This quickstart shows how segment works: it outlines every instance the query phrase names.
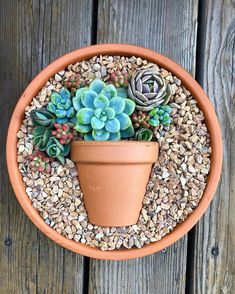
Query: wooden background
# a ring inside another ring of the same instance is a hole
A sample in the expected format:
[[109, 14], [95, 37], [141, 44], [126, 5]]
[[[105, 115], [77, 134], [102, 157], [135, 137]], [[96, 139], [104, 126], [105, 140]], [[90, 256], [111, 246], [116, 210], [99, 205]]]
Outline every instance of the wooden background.
[[[235, 1], [230, 0], [62, 0], [0, 0], [0, 114], [1, 124], [0, 167], [0, 294], [22, 294], [29, 293], [68, 294], [72, 293], [109, 294], [115, 293], [122, 294], [177, 294], [190, 293], [194, 294], [235, 293], [235, 132], [235, 67]], [[10, 117], [18, 98], [26, 86], [40, 70], [62, 54], [87, 45], [107, 42], [119, 42], [141, 45], [157, 51], [171, 58], [187, 69], [199, 82], [208, 94], [216, 109], [221, 125], [224, 143], [224, 158], [223, 171], [219, 187], [210, 208], [198, 224], [189, 234], [173, 245], [160, 252], [144, 258], [128, 261], [102, 261], [86, 258], [63, 249], [45, 237], [27, 218], [17, 202], [8, 179], [5, 161], [5, 138]]]

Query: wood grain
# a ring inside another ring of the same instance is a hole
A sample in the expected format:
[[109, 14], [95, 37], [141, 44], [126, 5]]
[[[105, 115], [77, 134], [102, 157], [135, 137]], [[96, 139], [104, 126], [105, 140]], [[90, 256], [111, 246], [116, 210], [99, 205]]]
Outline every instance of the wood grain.
[[230, 1], [211, 0], [205, 2], [203, 8], [202, 23], [204, 23], [200, 54], [201, 61], [199, 71], [199, 80], [213, 103], [219, 119], [222, 131], [224, 152], [222, 176], [220, 184], [211, 206], [199, 224], [196, 229], [195, 241], [194, 264], [192, 264], [193, 276], [191, 283], [191, 292], [196, 294], [205, 293], [215, 294], [220, 293], [227, 294], [234, 293], [235, 289], [235, 216], [234, 212], [235, 208], [235, 133], [235, 1]]
[[91, 44], [91, 27], [92, 5], [91, 1], [76, 0], [42, 1], [21, 1], [5, 0], [1, 2], [0, 15], [0, 39], [1, 57], [0, 87], [1, 97], [0, 101], [1, 117], [1, 141], [0, 164], [1, 176], [0, 209], [0, 292], [5, 294], [12, 293], [16, 294], [27, 293], [70, 293], [82, 293], [83, 285], [83, 257], [72, 253], [56, 245], [42, 234], [28, 219], [23, 212], [16, 200], [8, 179], [5, 161], [5, 138], [10, 117], [16, 102], [25, 87], [40, 70], [59, 56], [70, 51]]
[[[112, 43], [116, 42], [138, 44], [153, 49], [166, 55], [173, 59], [183, 66], [194, 75], [195, 71], [196, 47], [196, 37], [198, 1], [172, 1], [174, 0], [157, 1], [109, 0], [99, 1], [98, 12], [98, 28], [97, 43], [103, 43], [107, 42]], [[102, 294], [122, 293], [129, 294], [141, 293], [176, 294], [185, 293], [186, 273], [187, 235], [165, 251], [140, 259], [128, 261], [108, 261], [90, 260], [89, 293]]]

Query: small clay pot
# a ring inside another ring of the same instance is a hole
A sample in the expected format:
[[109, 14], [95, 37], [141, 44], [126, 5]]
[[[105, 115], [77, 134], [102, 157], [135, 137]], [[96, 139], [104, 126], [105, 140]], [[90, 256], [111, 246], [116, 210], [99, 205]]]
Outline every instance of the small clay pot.
[[136, 224], [138, 220], [151, 170], [153, 162], [156, 162], [158, 155], [158, 143], [154, 142], [121, 141], [117, 142], [102, 142], [78, 141], [72, 143], [71, 150], [71, 159], [76, 163], [78, 171], [80, 185], [84, 196], [84, 201], [88, 216], [89, 222], [96, 225], [105, 226], [126, 226]]

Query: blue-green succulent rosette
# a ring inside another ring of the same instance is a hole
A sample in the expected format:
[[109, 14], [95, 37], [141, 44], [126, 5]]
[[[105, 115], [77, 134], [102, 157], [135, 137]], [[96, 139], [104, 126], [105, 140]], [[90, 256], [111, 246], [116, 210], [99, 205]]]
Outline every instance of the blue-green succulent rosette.
[[75, 124], [76, 120], [76, 116], [75, 118], [76, 113], [74, 108], [72, 104], [72, 101], [70, 92], [66, 89], [61, 89], [60, 93], [56, 92], [53, 92], [51, 96], [51, 100], [48, 104], [47, 106], [47, 110], [52, 113], [55, 114], [56, 118], [56, 122], [60, 124], [69, 123]]
[[127, 96], [125, 89], [121, 88], [116, 89], [114, 85], [110, 84], [106, 85], [103, 81], [96, 79], [91, 83], [89, 87], [84, 87], [77, 90], [74, 98], [73, 99], [73, 104], [74, 108], [77, 112], [76, 118], [77, 120], [75, 127], [76, 131], [84, 134], [84, 140], [106, 141], [109, 140], [117, 141], [121, 139], [126, 139], [134, 136], [135, 133], [130, 116], [133, 112], [135, 108], [135, 101], [126, 98]]
[[156, 127], [161, 124], [164, 126], [169, 126], [172, 121], [172, 119], [170, 116], [172, 109], [170, 106], [166, 105], [162, 105], [151, 110], [148, 114], [150, 116], [150, 120], [149, 118], [148, 122], [151, 126]]

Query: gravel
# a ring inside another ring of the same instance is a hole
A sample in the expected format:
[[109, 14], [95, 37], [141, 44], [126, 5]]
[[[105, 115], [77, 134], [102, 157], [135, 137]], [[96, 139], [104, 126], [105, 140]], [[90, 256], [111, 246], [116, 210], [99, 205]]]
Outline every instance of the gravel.
[[33, 153], [32, 136], [32, 123], [29, 117], [30, 111], [36, 108], [40, 108], [48, 103], [52, 91], [59, 91], [62, 86], [61, 81], [75, 73], [80, 73], [83, 81], [90, 83], [94, 78], [99, 77], [105, 81], [109, 80], [109, 74], [116, 69], [124, 69], [131, 75], [141, 68], [151, 67], [152, 63], [137, 57], [103, 56], [96, 56], [88, 60], [69, 65], [67, 69], [61, 71], [48, 81], [29, 106], [25, 110], [25, 118], [17, 135], [18, 139], [18, 157], [19, 169], [26, 187], [26, 192], [34, 206], [39, 212], [45, 223], [67, 238], [85, 244], [105, 250], [110, 250], [135, 247], [140, 248], [149, 243], [159, 241], [179, 223], [185, 220], [190, 213], [197, 207], [206, 185], [207, 176], [210, 170], [210, 156], [211, 152], [210, 139], [204, 120], [204, 116], [191, 94], [182, 84], [180, 80], [165, 69], [161, 69], [161, 73], [171, 84], [173, 92], [170, 102], [172, 109], [173, 123], [168, 127], [159, 127], [155, 133], [160, 146], [158, 162], [153, 166], [151, 174], [138, 223], [127, 227], [102, 227], [89, 224], [75, 164], [67, 158], [64, 167], [57, 160], [51, 163], [51, 172], [47, 174], [30, 170], [27, 156]]

